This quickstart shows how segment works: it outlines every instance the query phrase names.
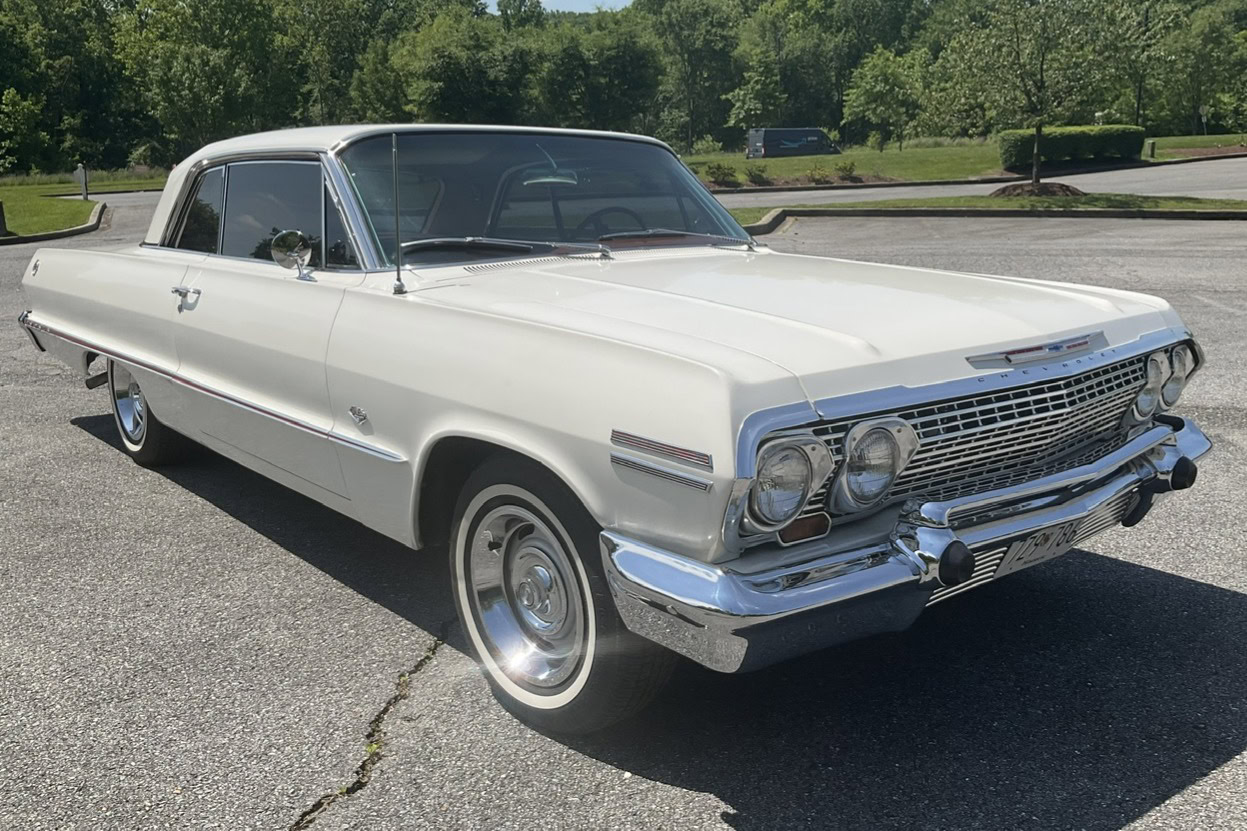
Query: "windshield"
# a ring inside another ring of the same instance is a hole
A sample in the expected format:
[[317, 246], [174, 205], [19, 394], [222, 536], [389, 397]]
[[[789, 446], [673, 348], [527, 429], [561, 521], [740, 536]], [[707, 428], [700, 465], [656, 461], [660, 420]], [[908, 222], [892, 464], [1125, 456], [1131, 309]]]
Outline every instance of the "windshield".
[[[458, 244], [411, 245], [420, 240], [485, 237], [550, 245], [600, 242], [613, 248], [664, 245], [744, 244], [750, 238], [678, 159], [663, 147], [639, 141], [534, 133], [472, 132], [411, 132], [398, 135], [399, 234], [405, 263], [422, 263], [523, 255], [516, 247]], [[394, 263], [396, 240], [391, 134], [383, 134], [352, 144], [341, 155], [379, 248], [389, 264]]]

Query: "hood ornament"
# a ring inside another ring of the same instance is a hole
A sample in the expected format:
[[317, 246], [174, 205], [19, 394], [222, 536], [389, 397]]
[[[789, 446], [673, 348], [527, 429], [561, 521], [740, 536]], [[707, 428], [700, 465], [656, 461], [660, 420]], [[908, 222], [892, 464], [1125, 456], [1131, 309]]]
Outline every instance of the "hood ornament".
[[1105, 348], [1108, 344], [1103, 332], [1097, 332], [1078, 336], [1057, 341], [967, 357], [967, 361], [976, 368], [999, 368], [1064, 359], [1071, 354]]

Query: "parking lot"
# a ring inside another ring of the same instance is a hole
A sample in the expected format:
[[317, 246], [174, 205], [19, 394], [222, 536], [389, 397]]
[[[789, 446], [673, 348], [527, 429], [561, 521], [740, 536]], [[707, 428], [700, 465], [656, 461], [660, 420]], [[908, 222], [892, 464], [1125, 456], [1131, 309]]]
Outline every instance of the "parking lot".
[[[606, 734], [574, 739], [543, 736], [518, 723], [493, 702], [454, 625], [443, 552], [413, 552], [217, 456], [157, 472], [138, 468], [120, 452], [103, 390], [87, 391], [67, 367], [35, 351], [14, 324], [0, 326], [0, 606], [0, 829], [286, 828], [989, 829], [1241, 829], [1247, 826], [1247, 540], [1240, 527], [1247, 482], [1247, 223], [1126, 220], [800, 219], [766, 239], [777, 250], [1108, 285], [1160, 294], [1177, 306], [1205, 346], [1210, 366], [1191, 384], [1182, 404], [1217, 444], [1192, 491], [1167, 503], [1135, 529], [1109, 531], [1082, 550], [935, 607], [908, 633], [823, 652], [752, 676], [722, 676], [685, 664], [655, 706]], [[155, 194], [105, 196], [114, 207], [110, 228], [61, 243], [97, 248], [142, 237]], [[35, 246], [0, 246], [0, 317], [12, 322], [22, 308], [16, 284]], [[380, 737], [379, 755], [361, 769], [369, 743]]]

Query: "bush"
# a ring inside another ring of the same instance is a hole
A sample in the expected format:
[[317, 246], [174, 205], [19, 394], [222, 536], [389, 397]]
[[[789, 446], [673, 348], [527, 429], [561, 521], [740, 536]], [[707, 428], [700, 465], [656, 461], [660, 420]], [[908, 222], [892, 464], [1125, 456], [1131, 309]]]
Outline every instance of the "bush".
[[[1138, 159], [1142, 152], [1145, 132], [1143, 128], [1131, 125], [1100, 125], [1096, 126], [1056, 127], [1044, 129], [1040, 149], [1043, 160], [1048, 162], [1088, 158], [1103, 159], [1107, 158]], [[1010, 130], [999, 133], [997, 137], [1002, 167], [1008, 170], [1023, 170], [1031, 167], [1034, 142], [1034, 130]]]
[[815, 184], [829, 184], [835, 182], [835, 176], [820, 164], [816, 164], [808, 171], [807, 175], [810, 181]]
[[886, 137], [880, 132], [876, 131], [871, 131], [867, 138], [867, 145], [871, 148], [881, 152], [885, 150], [887, 143]]
[[704, 172], [705, 177], [713, 184], [724, 186], [736, 186], [740, 184], [735, 169], [728, 165], [717, 162], [710, 162], [705, 165]]
[[834, 165], [834, 169], [837, 176], [844, 179], [850, 179], [854, 177], [856, 173], [856, 165], [854, 161], [850, 160], [845, 160], [839, 162]]
[[692, 155], [708, 155], [722, 152], [722, 145], [710, 136], [706, 135], [694, 141], [691, 150]]
[[747, 164], [745, 167], [745, 175], [747, 180], [752, 184], [762, 186], [771, 184], [771, 179], [767, 176], [765, 166], [761, 164]]

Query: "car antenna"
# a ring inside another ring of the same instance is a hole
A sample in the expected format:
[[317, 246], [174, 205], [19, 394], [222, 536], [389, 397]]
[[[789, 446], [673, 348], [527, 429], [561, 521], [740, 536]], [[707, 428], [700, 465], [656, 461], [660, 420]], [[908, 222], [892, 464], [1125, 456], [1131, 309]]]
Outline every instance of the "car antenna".
[[402, 277], [402, 248], [399, 201], [398, 152], [397, 133], [393, 131], [391, 135], [392, 141], [393, 197], [395, 220], [395, 264], [396, 274], [393, 289], [394, 295], [402, 295], [408, 292]]

